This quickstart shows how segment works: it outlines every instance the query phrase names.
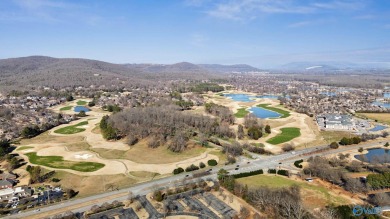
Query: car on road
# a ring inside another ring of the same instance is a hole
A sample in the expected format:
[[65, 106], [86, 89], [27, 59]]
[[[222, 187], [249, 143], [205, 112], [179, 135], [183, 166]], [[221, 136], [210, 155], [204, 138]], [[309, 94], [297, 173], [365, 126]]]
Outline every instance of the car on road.
[[189, 177], [189, 175], [184, 176], [187, 177]]
[[249, 164], [251, 162], [249, 161], [246, 163]]
[[282, 162], [279, 162], [279, 164], [282, 164]]
[[211, 172], [212, 170], [213, 169], [209, 169], [208, 172]]
[[238, 166], [236, 169], [235, 167], [235, 170], [239, 170]]
[[39, 212], [40, 210], [41, 209], [38, 209], [34, 210], [34, 212]]
[[241, 165], [236, 165], [236, 167], [239, 167]]

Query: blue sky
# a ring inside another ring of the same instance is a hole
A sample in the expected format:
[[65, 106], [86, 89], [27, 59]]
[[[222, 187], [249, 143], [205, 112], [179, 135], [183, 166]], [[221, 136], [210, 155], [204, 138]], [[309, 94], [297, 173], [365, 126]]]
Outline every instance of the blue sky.
[[268, 67], [296, 61], [343, 61], [363, 63], [390, 62], [390, 0], [384, 0], [220, 0], [116, 0], [108, 1], [76, 0], [72, 1], [50, 0], [1, 0], [0, 5], [0, 58], [5, 58], [36, 55], [43, 55], [57, 57], [74, 57], [94, 59], [116, 63], [172, 63], [184, 61], [196, 63], [213, 63], [228, 64], [245, 63], [260, 67]]

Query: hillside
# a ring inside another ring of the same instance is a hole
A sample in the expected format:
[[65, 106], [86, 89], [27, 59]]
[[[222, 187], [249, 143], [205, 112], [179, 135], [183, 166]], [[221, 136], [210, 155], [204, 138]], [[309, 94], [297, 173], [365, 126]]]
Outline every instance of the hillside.
[[30, 56], [32, 57], [14, 58], [0, 60], [0, 86], [2, 91], [19, 90], [29, 90], [39, 86], [46, 86], [54, 88], [59, 88], [83, 86], [99, 86], [107, 88], [121, 86], [151, 84], [157, 83], [157, 80], [187, 79], [198, 80], [212, 79], [218, 77], [208, 71], [190, 63], [179, 63], [171, 65], [148, 65], [142, 64], [130, 65], [114, 64], [100, 61], [84, 59], [62, 58], [55, 58], [40, 56]]

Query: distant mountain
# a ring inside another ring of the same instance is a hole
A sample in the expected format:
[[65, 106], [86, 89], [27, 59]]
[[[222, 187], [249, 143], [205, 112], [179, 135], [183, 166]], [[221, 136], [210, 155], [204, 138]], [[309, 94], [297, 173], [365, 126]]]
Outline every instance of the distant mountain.
[[158, 85], [158, 80], [169, 80], [186, 79], [203, 80], [217, 78], [218, 76], [199, 66], [189, 63], [184, 62], [171, 65], [132, 64], [115, 64], [94, 60], [70, 58], [56, 58], [41, 56], [33, 56], [29, 57], [5, 59], [0, 60], [0, 90], [10, 90], [33, 89], [39, 86], [46, 86], [56, 88], [61, 88], [83, 86], [102, 86], [106, 88], [157, 83]]
[[338, 71], [360, 70], [383, 69], [390, 69], [390, 63], [383, 62], [381, 63], [362, 63], [356, 64], [358, 63], [344, 62], [293, 62], [281, 66], [276, 69], [278, 69], [288, 71], [302, 71], [315, 72]]
[[228, 73], [233, 72], [256, 72], [261, 71], [261, 70], [252, 66], [244, 64], [229, 65], [211, 64], [200, 64], [198, 65], [212, 72]]

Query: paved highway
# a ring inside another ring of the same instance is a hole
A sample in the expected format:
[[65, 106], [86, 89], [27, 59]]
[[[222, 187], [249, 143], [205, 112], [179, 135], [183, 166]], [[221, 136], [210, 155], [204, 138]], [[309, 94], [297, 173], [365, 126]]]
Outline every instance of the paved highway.
[[[156, 187], [163, 187], [172, 186], [183, 181], [186, 177], [186, 173], [175, 175], [168, 177], [134, 185], [132, 187], [95, 195], [89, 197], [77, 199], [73, 199], [50, 206], [42, 207], [39, 212], [33, 210], [20, 213], [16, 215], [11, 215], [4, 218], [40, 218], [40, 215], [47, 213], [62, 213], [68, 210], [75, 212], [82, 212], [90, 209], [94, 205], [100, 205], [106, 202], [111, 202], [115, 200], [121, 201], [126, 199], [129, 191], [137, 195], [144, 195], [150, 192]], [[205, 176], [200, 178], [206, 179], [209, 178], [216, 179], [218, 171], [223, 168], [234, 174], [251, 171], [253, 170], [274, 168], [278, 167], [281, 161], [283, 165], [291, 163], [298, 159], [306, 159], [312, 156], [320, 156], [341, 153], [350, 150], [357, 149], [361, 147], [365, 148], [384, 145], [380, 142], [371, 142], [357, 145], [347, 146], [342, 146], [337, 149], [325, 150], [329, 147], [326, 145], [298, 150], [292, 152], [284, 153], [277, 155], [268, 156], [260, 155], [256, 155], [256, 159], [252, 160], [245, 158], [240, 159], [239, 163], [213, 168], [210, 175]], [[236, 165], [240, 165], [239, 169], [235, 171]]]

